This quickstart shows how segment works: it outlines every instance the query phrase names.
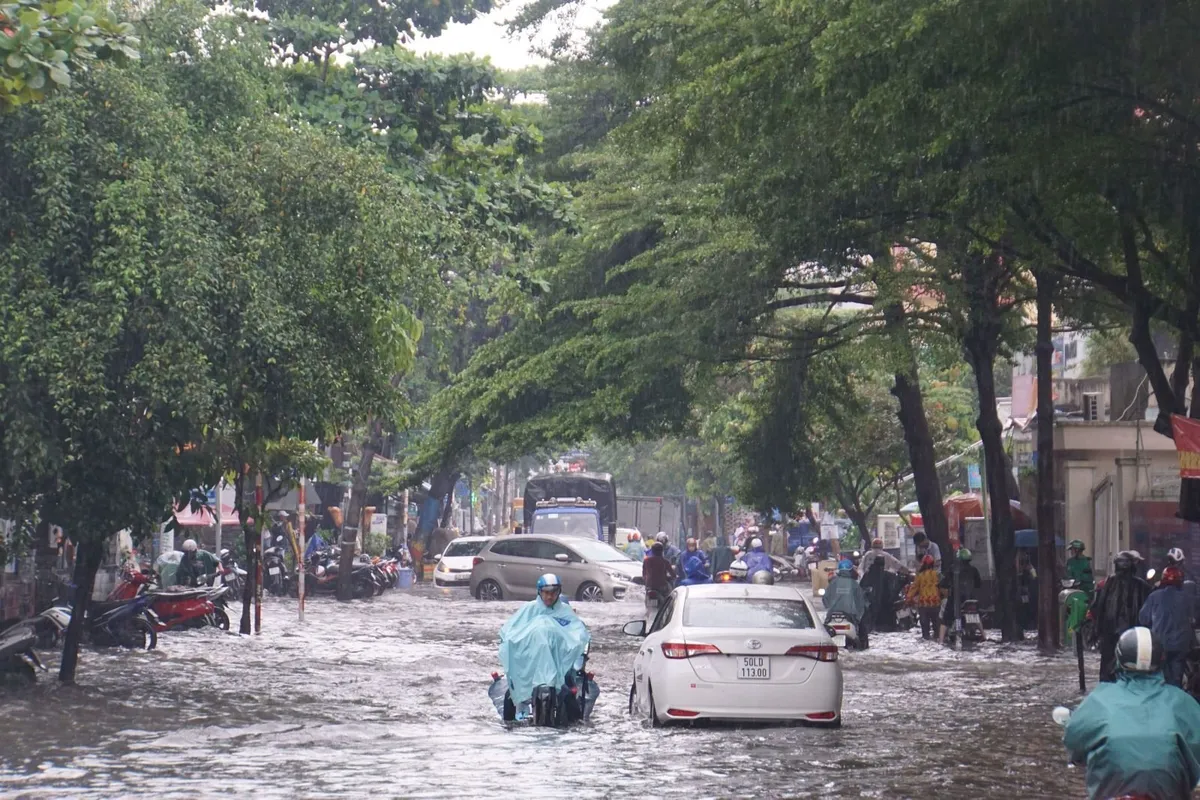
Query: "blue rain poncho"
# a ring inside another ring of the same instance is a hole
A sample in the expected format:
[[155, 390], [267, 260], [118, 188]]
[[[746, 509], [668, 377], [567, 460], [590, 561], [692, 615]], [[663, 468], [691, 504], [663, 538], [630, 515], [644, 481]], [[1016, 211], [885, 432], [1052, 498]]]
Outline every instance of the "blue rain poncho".
[[508, 679], [511, 699], [515, 706], [530, 700], [535, 686], [550, 685], [557, 689], [563, 686], [568, 673], [584, 653], [590, 640], [590, 635], [586, 627], [567, 603], [561, 599], [550, 608], [539, 598], [526, 603], [505, 623], [500, 632], [500, 660]]
[[746, 579], [748, 583], [755, 573], [762, 571], [773, 571], [773, 564], [770, 557], [762, 547], [757, 547], [750, 550], [743, 559], [747, 566], [747, 572]]
[[1064, 742], [1072, 762], [1087, 765], [1087, 792], [1090, 798], [1110, 798], [1130, 794], [1143, 794], [1153, 797], [1189, 797], [1200, 778], [1200, 704], [1179, 688], [1166, 684], [1160, 672], [1151, 674], [1117, 671], [1115, 683], [1100, 683], [1085, 699], [1071, 717], [1065, 731]]
[[701, 551], [683, 551], [680, 560], [684, 576], [679, 585], [683, 586], [710, 583], [713, 577], [707, 570], [707, 559]]
[[627, 543], [625, 550], [626, 555], [636, 561], [642, 561], [645, 556], [645, 548], [641, 541], [632, 541]]

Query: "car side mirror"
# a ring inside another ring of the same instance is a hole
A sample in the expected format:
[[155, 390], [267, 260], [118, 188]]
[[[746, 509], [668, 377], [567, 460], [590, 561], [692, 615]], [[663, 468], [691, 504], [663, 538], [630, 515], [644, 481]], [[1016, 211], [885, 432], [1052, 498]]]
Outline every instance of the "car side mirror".
[[555, 556], [555, 560], [560, 563], [569, 563], [570, 559], [569, 555], [565, 553], [557, 553]]
[[622, 629], [623, 633], [630, 636], [643, 637], [646, 635], [646, 625], [645, 620], [635, 620], [625, 624]]
[[436, 561], [440, 561], [443, 555], [439, 553], [439, 554], [434, 555], [433, 559], [436, 563]]

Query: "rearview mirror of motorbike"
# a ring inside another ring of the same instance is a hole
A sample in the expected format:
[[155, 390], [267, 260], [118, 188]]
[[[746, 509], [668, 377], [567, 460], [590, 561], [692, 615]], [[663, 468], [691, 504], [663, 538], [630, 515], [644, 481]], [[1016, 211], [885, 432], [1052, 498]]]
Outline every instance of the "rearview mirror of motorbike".
[[644, 579], [640, 576], [636, 576], [631, 579], [632, 583], [636, 585], [644, 585]]
[[1060, 726], [1065, 727], [1069, 721], [1071, 716], [1071, 712], [1068, 708], [1061, 706], [1053, 708], [1052, 717], [1054, 722]]
[[625, 624], [622, 629], [624, 634], [639, 637], [645, 636], [646, 632], [646, 627], [645, 620], [635, 620]]
[[1153, 580], [1156, 574], [1156, 570], [1152, 568], [1147, 571], [1146, 576], [1146, 580], [1150, 581]]
[[817, 595], [822, 598], [825, 594], [825, 590], [826, 589], [822, 588], [817, 590]]
[[568, 554], [564, 553], [557, 553], [555, 556], [555, 560], [560, 563], [569, 563], [569, 558]]

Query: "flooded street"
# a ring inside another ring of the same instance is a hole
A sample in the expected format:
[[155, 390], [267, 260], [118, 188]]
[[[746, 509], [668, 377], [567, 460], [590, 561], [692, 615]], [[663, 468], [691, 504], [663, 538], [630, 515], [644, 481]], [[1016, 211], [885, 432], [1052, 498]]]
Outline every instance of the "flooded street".
[[1060, 730], [1049, 718], [1054, 704], [1078, 702], [1074, 661], [1037, 659], [1031, 647], [1005, 648], [993, 643], [965, 656], [921, 641], [918, 632], [872, 636], [872, 650], [842, 656], [846, 676], [843, 729], [771, 728], [653, 729], [625, 713], [635, 641], [620, 634], [620, 624], [639, 616], [641, 602], [574, 605], [593, 631], [592, 667], [603, 690], [590, 727], [568, 731], [504, 730], [485, 692], [497, 663], [497, 630], [518, 603], [483, 604], [466, 596], [422, 589], [344, 605], [323, 598], [309, 603], [307, 622], [297, 624], [295, 601], [267, 601], [262, 636], [244, 637], [209, 630], [164, 634], [154, 652], [86, 651], [81, 657], [78, 687], [59, 687], [50, 675], [30, 695], [5, 695], [0, 723], [0, 795], [38, 797], [186, 796], [495, 797], [624, 797], [827, 796], [964, 798], [1083, 797], [1083, 773], [1066, 768]]

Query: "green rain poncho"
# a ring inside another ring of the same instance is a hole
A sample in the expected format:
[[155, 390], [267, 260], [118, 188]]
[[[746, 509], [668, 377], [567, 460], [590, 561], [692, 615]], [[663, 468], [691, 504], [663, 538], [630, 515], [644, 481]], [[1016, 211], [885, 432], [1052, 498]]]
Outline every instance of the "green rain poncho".
[[1188, 798], [1200, 777], [1200, 704], [1183, 691], [1164, 682], [1161, 673], [1150, 674], [1118, 671], [1115, 683], [1100, 683], [1085, 699], [1071, 717], [1065, 731], [1064, 742], [1073, 763], [1086, 764], [1089, 798], [1110, 798], [1130, 794], [1143, 794], [1158, 798]]

